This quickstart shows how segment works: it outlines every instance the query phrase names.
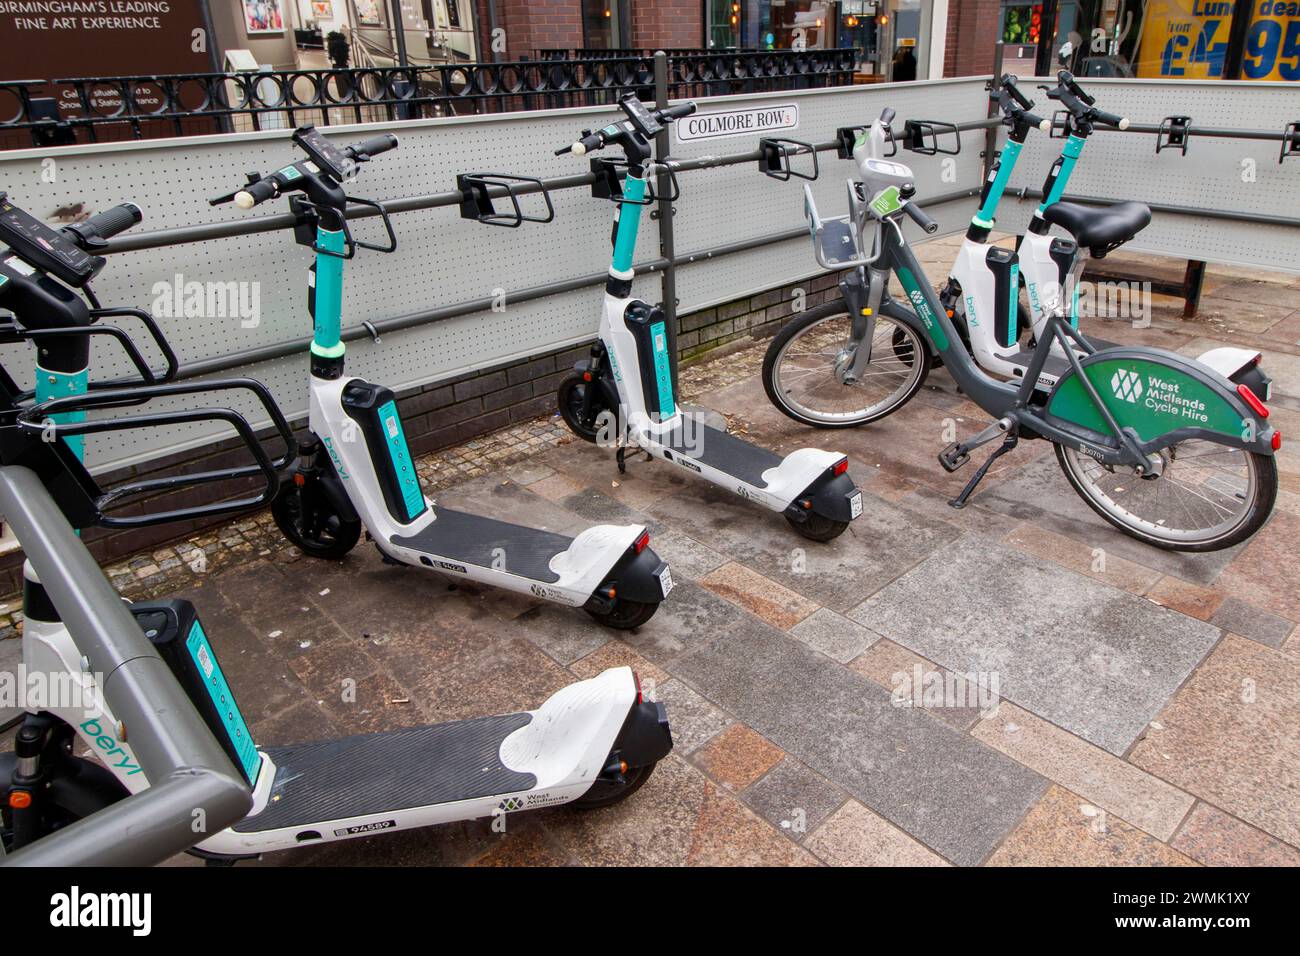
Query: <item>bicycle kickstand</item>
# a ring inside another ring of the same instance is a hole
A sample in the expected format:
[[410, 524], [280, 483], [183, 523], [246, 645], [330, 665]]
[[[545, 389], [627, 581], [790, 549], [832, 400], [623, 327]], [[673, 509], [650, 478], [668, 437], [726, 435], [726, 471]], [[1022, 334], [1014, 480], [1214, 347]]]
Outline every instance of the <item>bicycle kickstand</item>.
[[1013, 430], [1005, 435], [1002, 442], [979, 468], [957, 497], [948, 502], [951, 507], [958, 509], [964, 508], [969, 498], [995, 461], [1003, 455], [1014, 449], [1018, 444], [1018, 435]]

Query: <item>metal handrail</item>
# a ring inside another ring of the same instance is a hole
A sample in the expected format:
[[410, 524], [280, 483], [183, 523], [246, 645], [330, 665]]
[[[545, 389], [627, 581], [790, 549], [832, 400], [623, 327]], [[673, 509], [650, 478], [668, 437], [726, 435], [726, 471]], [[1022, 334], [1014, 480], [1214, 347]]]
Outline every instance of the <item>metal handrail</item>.
[[[89, 672], [104, 674], [102, 696], [129, 733], [130, 744], [151, 786], [1, 858], [0, 864], [18, 866], [140, 866], [157, 864], [241, 820], [252, 807], [252, 792], [170, 671], [33, 471], [19, 466], [0, 467], [0, 508], [81, 652]], [[194, 808], [203, 808], [204, 819], [195, 818]]]

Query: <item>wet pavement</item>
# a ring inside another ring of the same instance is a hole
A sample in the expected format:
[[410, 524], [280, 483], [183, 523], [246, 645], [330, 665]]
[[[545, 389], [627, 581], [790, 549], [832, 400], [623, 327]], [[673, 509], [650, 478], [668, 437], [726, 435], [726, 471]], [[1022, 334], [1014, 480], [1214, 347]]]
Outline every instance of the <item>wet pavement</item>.
[[[263, 860], [266, 865], [430, 864], [521, 865], [955, 865], [1300, 864], [1300, 575], [1292, 561], [1300, 525], [1300, 458], [1284, 443], [1275, 516], [1249, 543], [1207, 556], [1162, 552], [1121, 535], [1093, 514], [1071, 490], [1045, 443], [1028, 442], [1002, 459], [965, 511], [945, 505], [970, 474], [947, 475], [935, 461], [947, 426], [969, 435], [988, 422], [939, 369], [909, 406], [883, 422], [856, 430], [817, 433], [786, 419], [768, 404], [757, 376], [765, 342], [682, 372], [686, 397], [727, 417], [732, 429], [781, 453], [809, 444], [845, 452], [866, 500], [863, 517], [829, 545], [799, 539], [781, 518], [665, 465], [634, 458], [621, 476], [610, 452], [570, 439], [555, 419], [538, 421], [425, 460], [421, 473], [442, 503], [572, 534], [592, 521], [646, 523], [678, 586], [655, 617], [633, 633], [611, 632], [577, 611], [493, 590], [457, 587], [424, 570], [386, 566], [365, 542], [340, 563], [309, 560], [284, 543], [265, 514], [109, 570], [128, 597], [175, 591], [194, 600], [258, 741], [279, 744], [534, 707], [559, 687], [613, 665], [631, 664], [669, 710], [677, 747], [635, 796], [609, 809], [510, 815], [504, 835], [480, 821], [296, 850]], [[1215, 343], [1259, 346], [1276, 384], [1271, 419], [1286, 436], [1300, 435], [1300, 278], [1211, 266], [1198, 319], [1182, 321], [1178, 303], [1159, 297], [1150, 328], [1094, 322], [1084, 328], [1117, 342], [1148, 342], [1195, 355]], [[951, 241], [923, 246], [927, 261], [950, 262]]]

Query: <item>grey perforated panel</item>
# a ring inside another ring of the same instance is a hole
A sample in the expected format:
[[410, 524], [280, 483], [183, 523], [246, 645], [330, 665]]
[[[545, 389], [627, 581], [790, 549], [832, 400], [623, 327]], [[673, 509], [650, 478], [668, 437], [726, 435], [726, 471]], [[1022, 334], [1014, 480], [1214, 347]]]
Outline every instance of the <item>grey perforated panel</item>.
[[[1300, 159], [1278, 163], [1279, 141], [1197, 137], [1193, 131], [1185, 157], [1177, 148], [1156, 153], [1154, 135], [1100, 130], [1088, 140], [1066, 193], [1092, 197], [1300, 218]], [[1101, 108], [1139, 123], [1157, 124], [1166, 116], [1190, 115], [1194, 126], [1281, 131], [1287, 123], [1300, 119], [1300, 99], [1295, 84], [1209, 81], [1115, 80], [1088, 78], [1085, 84]], [[1223, 263], [1255, 265], [1300, 272], [1300, 229], [1157, 212], [1151, 224], [1126, 246], [1134, 250]], [[1045, 175], [1064, 141], [1033, 132], [1026, 143], [998, 218], [998, 227], [1021, 231], [1038, 200], [1011, 201], [1010, 192], [1020, 188], [1041, 189]], [[1034, 96], [1043, 116], [1051, 113], [1051, 103], [1025, 79], [1020, 85]]]

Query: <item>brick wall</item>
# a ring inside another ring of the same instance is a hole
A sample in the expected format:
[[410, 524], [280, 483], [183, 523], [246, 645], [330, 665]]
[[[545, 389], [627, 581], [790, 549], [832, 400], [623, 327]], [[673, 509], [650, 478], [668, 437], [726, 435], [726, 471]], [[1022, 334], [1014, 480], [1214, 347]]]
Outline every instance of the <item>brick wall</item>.
[[637, 2], [631, 4], [632, 40], [630, 46], [645, 50], [700, 47], [704, 45], [703, 4], [698, 0], [658, 0], [654, 2]]
[[1000, 15], [1000, 0], [953, 0], [949, 7], [947, 32], [945, 46], [944, 77], [958, 77], [992, 73], [994, 46], [997, 40]]
[[[575, 362], [589, 355], [589, 343], [459, 376], [399, 393], [398, 404], [412, 455], [420, 456], [538, 416], [555, 414], [555, 395], [560, 381], [570, 373]], [[695, 361], [718, 349], [771, 336], [791, 316], [798, 299], [810, 308], [837, 295], [834, 276], [824, 275], [759, 293], [718, 306], [679, 316], [678, 349], [683, 363]], [[133, 529], [87, 528], [82, 538], [100, 564], [184, 538], [232, 519], [230, 515]], [[248, 464], [252, 460], [241, 444], [235, 440], [175, 454], [98, 477], [105, 488], [133, 479], [198, 472]], [[157, 496], [148, 502], [148, 511], [185, 507], [255, 493], [260, 482], [250, 479], [239, 483], [209, 484]], [[0, 594], [13, 594], [21, 588], [21, 553], [0, 556]], [[143, 513], [143, 503], [116, 513]], [[647, 286], [643, 294], [652, 299], [655, 287]], [[268, 442], [268, 450], [279, 450]]]

